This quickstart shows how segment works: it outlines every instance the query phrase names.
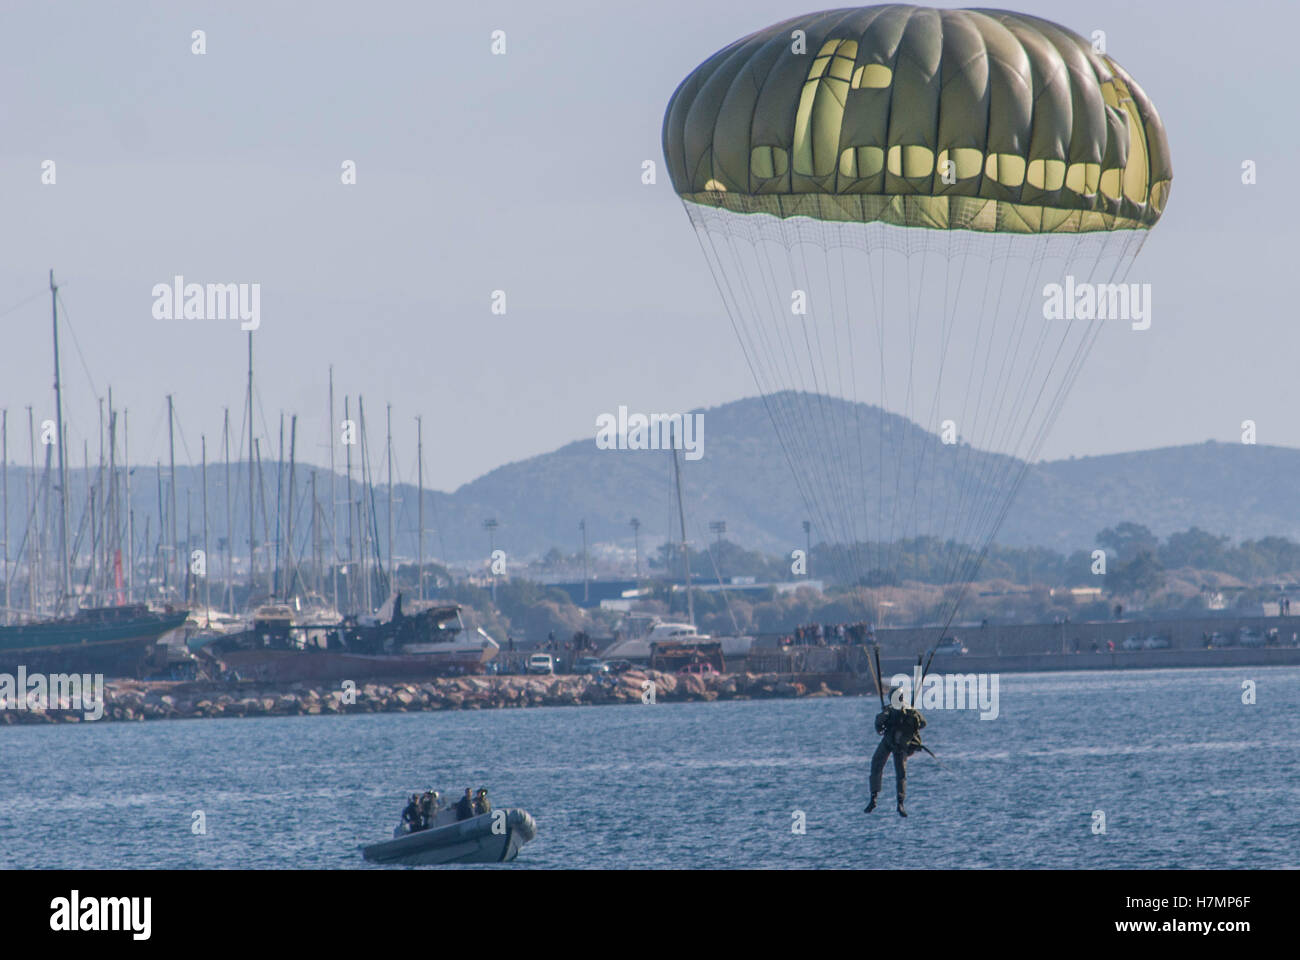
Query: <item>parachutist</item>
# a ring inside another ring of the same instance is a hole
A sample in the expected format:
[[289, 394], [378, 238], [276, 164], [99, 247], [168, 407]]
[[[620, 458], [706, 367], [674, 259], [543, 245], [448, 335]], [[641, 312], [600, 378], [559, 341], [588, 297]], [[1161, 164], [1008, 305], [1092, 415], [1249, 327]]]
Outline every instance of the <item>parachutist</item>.
[[892, 754], [896, 778], [897, 809], [900, 816], [907, 817], [904, 807], [906, 788], [906, 758], [918, 750], [924, 749], [918, 732], [927, 725], [923, 715], [900, 698], [891, 698], [892, 706], [881, 711], [875, 719], [875, 731], [883, 736], [873, 756], [870, 771], [870, 784], [871, 798], [864, 812], [871, 812], [875, 808], [877, 796], [881, 788], [883, 770], [886, 759]]

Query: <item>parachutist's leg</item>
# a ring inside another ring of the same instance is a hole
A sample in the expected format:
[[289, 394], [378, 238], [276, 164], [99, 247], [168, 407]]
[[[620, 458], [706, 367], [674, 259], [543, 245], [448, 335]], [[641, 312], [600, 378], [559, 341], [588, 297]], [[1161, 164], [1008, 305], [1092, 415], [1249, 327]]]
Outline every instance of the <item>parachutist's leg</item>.
[[907, 756], [906, 749], [893, 750], [893, 760], [896, 778], [896, 786], [898, 813], [902, 816], [906, 816], [904, 805], [906, 790], [906, 766]]
[[884, 765], [889, 754], [890, 750], [887, 740], [882, 738], [872, 758], [869, 781], [871, 800], [864, 812], [871, 812], [875, 806], [875, 799], [881, 788]]

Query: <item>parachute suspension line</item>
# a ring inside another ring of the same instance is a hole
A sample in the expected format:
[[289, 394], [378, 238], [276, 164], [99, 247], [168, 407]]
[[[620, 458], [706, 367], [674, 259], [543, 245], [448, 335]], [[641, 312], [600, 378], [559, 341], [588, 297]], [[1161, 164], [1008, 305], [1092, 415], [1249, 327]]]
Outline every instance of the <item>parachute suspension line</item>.
[[[807, 393], [812, 408], [808, 411], [814, 420], [805, 434], [809, 441], [801, 467], [808, 472], [812, 482], [828, 494], [822, 500], [829, 500], [829, 520], [833, 525], [827, 528], [833, 539], [842, 541], [843, 505], [835, 502], [835, 484], [830, 469], [830, 441], [826, 434], [830, 418], [826, 393], [830, 389], [819, 329], [819, 313], [828, 311], [812, 286], [805, 247], [809, 241], [799, 235], [805, 224], [790, 219], [781, 220], [780, 226], [785, 240], [787, 265], [793, 288], [801, 290], [806, 296], [805, 311], [797, 322], [802, 341], [812, 387]], [[815, 338], [817, 349], [812, 346]], [[810, 337], [810, 326], [814, 335]]]
[[[1040, 323], [1038, 341], [1022, 371], [1020, 363], [1029, 316], [1028, 303], [1036, 289], [1046, 259], [1044, 246], [1038, 244], [1028, 266], [1033, 281], [1023, 284], [1014, 309], [1008, 347], [1003, 353], [997, 374], [989, 412], [979, 413], [980, 430], [974, 444], [1001, 456], [986, 457], [975, 479], [977, 493], [968, 510], [958, 510], [959, 515], [967, 518], [959, 535], [960, 548], [949, 558], [956, 562], [958, 569], [963, 568], [969, 556], [983, 547], [993, 534], [988, 523], [990, 515], [998, 509], [1000, 496], [1005, 494], [1007, 471], [1014, 468], [1017, 457], [1022, 454], [1020, 441], [1034, 415], [1034, 407], [1027, 409], [1023, 425], [1015, 412], [1020, 405], [1007, 405], [1006, 398], [1015, 381], [1032, 385], [1031, 371], [1046, 339], [1048, 328]], [[950, 569], [948, 576], [951, 580], [956, 571]]]
[[[729, 274], [720, 267], [720, 257], [713, 233], [707, 221], [709, 211], [687, 202], [683, 201], [720, 292], [730, 321], [738, 339], [768, 415], [775, 425], [779, 425], [779, 420], [773, 408], [772, 390], [764, 385], [764, 377], [755, 363], [761, 363], [761, 358], [756, 357], [751, 340], [742, 329], [743, 319], [739, 309], [740, 303], [732, 287]], [[794, 476], [797, 487], [802, 487], [802, 475], [785, 440], [785, 434], [778, 428], [776, 432], [784, 454]], [[742, 265], [739, 257], [735, 256], [734, 242], [731, 247], [735, 265]], [[751, 291], [751, 311], [757, 312]], [[709, 242], [705, 245], [706, 235]], [[727, 240], [733, 239], [727, 234]]]
[[[952, 284], [954, 232], [949, 228], [944, 234], [946, 249], [944, 259], [944, 293], [940, 320], [942, 345], [940, 350], [938, 374], [932, 399], [929, 420], [933, 424], [941, 414], [940, 408], [943, 378], [955, 325], [956, 302], [949, 303]], [[932, 530], [936, 521], [934, 510], [940, 472], [943, 465], [938, 461], [937, 448], [935, 462], [929, 473], [928, 496], [926, 503], [924, 529]], [[941, 524], [940, 543], [947, 534], [947, 514], [937, 520]], [[959, 291], [964, 274], [966, 258], [963, 253], [957, 284]], [[935, 446], [932, 441], [926, 445], [927, 452]]]
[[[778, 392], [775, 387], [782, 383], [776, 359], [783, 360], [786, 371], [785, 384], [796, 385], [802, 381], [789, 372], [796, 353], [790, 346], [787, 324], [782, 314], [776, 270], [761, 232], [764, 215], [752, 218], [724, 213], [717, 214], [712, 224], [706, 209], [687, 204], [687, 209], [709, 260], [733, 326], [793, 474], [797, 490], [820, 528], [833, 540], [833, 523], [810, 491], [806, 457], [800, 462], [800, 449], [795, 441], [798, 433], [808, 434], [812, 431], [805, 421], [803, 431], [795, 431], [794, 417], [803, 419], [803, 405], [787, 392]], [[746, 275], [741, 285], [749, 293], [749, 310], [745, 310], [730, 281], [732, 274], [721, 268], [721, 253], [715, 239], [715, 226], [724, 241], [733, 265]], [[751, 279], [747, 275], [750, 264], [737, 250], [736, 232], [756, 224], [742, 240], [748, 241], [755, 269], [761, 276]], [[786, 336], [786, 349], [782, 350], [772, 346], [763, 332], [764, 326]], [[765, 289], [766, 294], [755, 303], [753, 291]], [[701, 233], [708, 233], [709, 246], [705, 248]], [[767, 261], [766, 271], [759, 262], [759, 254]], [[755, 335], [750, 328], [755, 326], [761, 331]], [[760, 308], [759, 302], [766, 304], [766, 311]], [[747, 323], [746, 314], [754, 319]]]
[[[839, 349], [839, 326], [841, 321], [847, 330], [851, 329], [854, 313], [851, 302], [845, 301], [841, 310], [837, 310], [835, 302], [836, 283], [832, 274], [833, 258], [829, 255], [832, 245], [843, 248], [838, 229], [819, 217], [820, 245], [823, 253], [819, 258], [825, 270], [824, 296], [829, 308], [829, 321], [826, 325], [831, 335], [833, 368], [835, 373], [834, 399], [821, 401], [827, 412], [827, 443], [829, 447], [824, 462], [827, 473], [827, 482], [833, 493], [840, 518], [841, 550], [845, 551], [845, 561], [851, 573], [846, 579], [855, 588], [862, 579], [861, 549], [858, 543], [857, 503], [860, 499], [855, 493], [853, 464], [849, 459], [834, 455], [835, 448], [842, 448], [842, 443], [835, 443], [835, 437], [843, 438], [849, 435], [847, 416], [857, 414], [857, 409], [849, 407], [850, 391], [845, 383], [844, 362]], [[827, 367], [825, 349], [818, 339], [825, 371]], [[819, 208], [825, 198], [818, 198]]]
[[[1039, 322], [1037, 343], [1022, 370], [1019, 362], [1030, 315], [1029, 304], [1039, 285], [1053, 237], [1045, 244], [1035, 244], [1028, 271], [1033, 281], [1024, 284], [1013, 314], [1012, 349], [1004, 353], [996, 381], [990, 416], [982, 419], [984, 441], [980, 445], [1001, 456], [987, 458], [978, 476], [982, 489], [973, 502], [957, 548], [949, 558], [956, 564], [947, 574], [948, 582], [962, 585], [975, 576], [1001, 523], [1014, 498], [1018, 486], [1008, 487], [1008, 478], [1018, 465], [1023, 467], [1022, 439], [1028, 434], [1041, 394], [1051, 377], [1053, 367], [1044, 373], [1035, 402], [1027, 408], [1022, 422], [1017, 412], [1022, 406], [1023, 388], [1015, 404], [1008, 404], [1005, 399], [1015, 380], [1033, 387], [1032, 371], [1039, 369], [1036, 362], [1049, 333], [1049, 327]], [[965, 591], [959, 588], [949, 599], [952, 608], [946, 612], [945, 621], [949, 624]], [[1074, 261], [1073, 248], [1079, 243], [1077, 235], [1071, 241], [1072, 249], [1066, 263]], [[1068, 330], [1062, 334], [1062, 346], [1068, 337]]]
[[[949, 305], [952, 270], [953, 230], [944, 231], [944, 240], [923, 244], [923, 255], [927, 257], [935, 251], [931, 247], [944, 246], [944, 297], [935, 314], [938, 319], [939, 356], [933, 394], [925, 425], [917, 424], [925, 440], [916, 467], [910, 512], [914, 525], [908, 523], [903, 532], [920, 545], [922, 530], [934, 531], [933, 505], [941, 467], [938, 457], [943, 442], [936, 444], [936, 437], [926, 427], [933, 428], [940, 414], [944, 373], [955, 327], [955, 299], [950, 313]], [[923, 524], [920, 512], [920, 501], [917, 491], [926, 473], [926, 461], [933, 450], [934, 462], [929, 471], [929, 495]], [[939, 543], [944, 544], [948, 526], [946, 516], [940, 520]], [[963, 277], [965, 260], [963, 256]]]
[[[845, 332], [849, 350], [848, 368], [851, 376], [853, 406], [851, 410], [857, 441], [855, 445], [857, 454], [856, 475], [858, 482], [852, 489], [854, 506], [861, 510], [861, 526], [856, 511], [853, 526], [855, 534], [853, 540], [854, 560], [858, 575], [854, 578], [853, 593], [865, 615], [874, 616], [874, 604], [869, 602], [869, 585], [862, 573], [864, 565], [862, 551], [868, 551], [866, 560], [870, 559], [867, 533], [870, 529], [865, 495], [866, 467], [862, 437], [862, 409], [858, 383], [857, 357], [855, 347], [852, 302], [849, 284], [849, 269], [845, 252], [847, 244], [839, 243], [841, 291], [844, 305]], [[860, 537], [856, 535], [860, 529], [865, 534]]]
[[[827, 471], [832, 458], [832, 438], [827, 435], [826, 382], [824, 355], [813, 350], [808, 326], [816, 324], [822, 305], [812, 286], [804, 247], [812, 240], [802, 234], [812, 232], [811, 223], [803, 218], [787, 218], [775, 222], [784, 254], [784, 276], [789, 285], [786, 291], [777, 291], [772, 298], [775, 305], [790, 300], [794, 290], [801, 290], [806, 297], [805, 311], [797, 322], [799, 330], [790, 331], [796, 322], [778, 309], [777, 326], [788, 334], [784, 346], [787, 358], [792, 358], [799, 376], [788, 381], [783, 396], [788, 412], [787, 423], [792, 443], [798, 444], [798, 471], [807, 479], [803, 489], [806, 508], [813, 514], [834, 556], [834, 544], [843, 538], [842, 511], [836, 510], [831, 479]], [[777, 277], [778, 268], [768, 256], [766, 274], [771, 277]], [[796, 336], [802, 340], [803, 352], [795, 343]], [[798, 360], [802, 356], [807, 358], [807, 368]], [[819, 376], [817, 361], [823, 360]]]
[[[953, 483], [945, 483], [944, 488], [944, 506], [939, 540], [943, 545], [958, 538], [960, 514], [952, 511]], [[955, 327], [958, 323], [958, 311], [961, 305], [966, 276], [966, 269], [971, 257], [971, 249], [975, 244], [975, 239], [967, 235], [961, 235], [959, 239], [962, 249], [962, 265], [956, 291], [953, 296], [951, 325]], [[962, 466], [969, 470], [974, 448], [969, 441], [964, 446], [959, 443], [953, 453], [950, 475], [959, 482], [967, 475]], [[978, 315], [977, 332], [973, 342], [978, 343], [982, 340], [980, 335], [986, 318], [985, 304], [987, 300], [991, 270], [984, 270], [985, 281]], [[970, 375], [968, 375], [965, 389], [961, 395], [960, 424], [967, 424], [967, 413], [969, 409]], [[976, 359], [973, 355], [971, 367], [972, 375], [975, 368]], [[945, 570], [945, 578], [951, 575]], [[954, 232], [949, 231], [950, 238]]]
[[[979, 415], [971, 413], [970, 405], [974, 378], [979, 366], [978, 350], [982, 344], [985, 351], [985, 378], [987, 378], [987, 364], [993, 348], [993, 339], [984, 333], [988, 319], [991, 286], [999, 246], [1009, 246], [1009, 237], [998, 235], [987, 241], [992, 247], [984, 258], [985, 265], [983, 290], [979, 300], [978, 321], [972, 345], [972, 359], [967, 373], [960, 411], [960, 423], [968, 424]], [[971, 488], [972, 462], [979, 451], [978, 442], [972, 433], [967, 433], [970, 438], [964, 448], [959, 449], [953, 474], [958, 486], [956, 509], [952, 507], [952, 483], [948, 487], [946, 515], [955, 518], [963, 516], [963, 506]], [[954, 518], [952, 532], [945, 530], [945, 535], [958, 538], [960, 530], [960, 522]], [[1006, 282], [1006, 269], [1004, 268], [997, 295], [1000, 301]], [[950, 571], [946, 571], [944, 576], [951, 576]]]
[[[812, 500], [808, 507], [813, 510], [819, 502], [824, 504], [822, 526], [830, 544], [845, 544], [845, 504], [835, 482], [834, 439], [831, 435], [832, 406], [843, 401], [826, 396], [831, 387], [827, 358], [821, 331], [821, 317], [829, 316], [834, 324], [834, 303], [819, 290], [814, 288], [805, 248], [816, 239], [816, 231], [825, 231], [825, 225], [801, 218], [790, 218], [779, 222], [786, 254], [786, 265], [793, 289], [801, 289], [809, 299], [800, 326], [812, 391], [808, 390], [802, 379], [798, 385], [804, 396], [797, 404], [803, 421], [802, 435], [806, 441], [802, 454], [801, 468], [809, 474]], [[824, 263], [826, 242], [823, 238], [817, 245]], [[837, 558], [831, 562], [841, 565], [838, 554], [842, 547], [831, 547]], [[798, 350], [791, 345], [790, 352], [797, 355]]]
[[913, 484], [909, 503], [915, 503], [916, 462], [920, 459], [913, 450], [916, 434], [921, 430], [913, 405], [916, 363], [917, 335], [922, 307], [921, 299], [924, 291], [925, 258], [922, 252], [921, 277], [914, 295], [912, 280], [913, 259], [916, 252], [911, 230], [906, 230], [902, 236], [905, 268], [904, 274], [905, 280], [903, 291], [907, 299], [907, 336], [908, 346], [906, 387], [903, 396], [903, 448], [895, 478], [895, 486], [888, 541], [891, 545], [889, 569], [898, 572], [906, 530], [900, 522], [900, 510], [903, 510], [902, 495], [905, 465], [911, 460], [913, 473]]
[[[938, 339], [940, 346], [938, 373], [929, 417], [931, 424], [938, 418], [943, 395], [943, 377], [955, 332], [961, 329], [957, 316], [958, 307], [962, 301], [962, 290], [969, 253], [966, 237], [957, 238], [962, 247], [962, 263], [955, 296], [951, 291], [953, 268], [953, 247], [957, 233], [947, 229], [941, 242], [938, 238], [924, 241], [924, 252], [927, 258], [936, 254], [939, 247], [943, 248], [945, 282], [942, 300], [933, 312], [938, 319]], [[964, 454], [959, 445], [947, 463], [939, 458], [945, 445], [941, 436], [926, 433], [927, 443], [921, 454], [918, 471], [924, 471], [926, 460], [933, 456], [934, 462], [929, 471], [929, 495], [923, 527], [934, 537], [935, 532], [933, 507], [941, 473], [946, 466], [954, 480], [962, 480], [965, 475], [958, 467]], [[952, 513], [946, 509], [939, 521], [937, 544], [951, 553]], [[920, 498], [913, 496], [913, 511], [918, 519], [914, 534], [919, 540], [921, 532]], [[963, 407], [969, 408], [969, 376]], [[951, 502], [951, 484], [947, 484], [946, 504]], [[964, 410], [961, 423], [966, 423]], [[983, 309], [979, 320], [983, 323]], [[924, 295], [923, 289], [917, 296]]]
[[[998, 383], [1004, 383], [1010, 378], [1007, 367], [1013, 356], [1010, 345], [1019, 342], [1017, 335], [1024, 327], [1015, 321], [1023, 319], [1024, 312], [1019, 303], [1013, 305], [1011, 319], [1004, 325], [1009, 329], [1003, 334], [1003, 315], [1012, 263], [1016, 260], [1013, 238], [1006, 238], [1005, 249], [999, 257], [995, 244], [993, 254], [1001, 268], [1001, 276], [992, 310], [992, 335], [988, 336], [974, 409], [964, 421], [971, 429], [967, 468], [959, 479], [958, 506], [953, 513], [952, 546], [946, 558], [944, 582], [950, 584], [965, 555], [981, 545], [987, 503], [994, 501], [1002, 490], [994, 481], [999, 467], [1007, 461], [1006, 453], [997, 441], [997, 420], [1000, 414]], [[1001, 356], [996, 376], [991, 373], [995, 348]], [[941, 602], [940, 616], [952, 596]], [[979, 366], [977, 362], [972, 367], [972, 378]], [[1012, 283], [1010, 287], [1025, 287], [1029, 285]], [[984, 399], [991, 385], [987, 407]], [[969, 409], [969, 392], [964, 409]], [[991, 258], [990, 268], [996, 264]]]
[[[964, 451], [958, 446], [953, 459], [958, 461], [949, 468], [953, 481], [960, 485], [957, 503], [961, 503], [970, 482], [970, 449]], [[983, 336], [977, 336], [972, 347], [976, 352], [971, 356], [970, 371], [966, 378], [966, 386], [961, 405], [961, 424], [969, 423], [967, 416], [970, 406], [970, 394], [971, 382], [978, 368], [979, 358], [978, 349], [983, 340]], [[948, 553], [949, 562], [954, 548], [952, 537], [956, 531], [957, 523], [956, 517], [960, 515], [949, 509], [945, 511], [945, 518], [943, 524], [939, 530], [939, 543]], [[983, 333], [984, 316], [987, 311], [987, 296], [980, 300], [979, 322], [978, 327], [979, 333]], [[945, 342], [949, 341], [957, 327], [956, 322], [950, 326]], [[936, 456], [944, 441], [939, 438], [939, 444], [935, 445], [935, 438], [931, 437], [931, 446], [936, 446]], [[957, 297], [954, 301], [954, 312], [958, 304], [962, 299], [962, 293], [959, 289]], [[1001, 295], [1005, 287], [1005, 275], [997, 288]], [[937, 473], [943, 465], [936, 460], [935, 467], [936, 476], [935, 483], [937, 483]], [[967, 470], [961, 470], [961, 459], [966, 459]], [[950, 504], [952, 484], [948, 484], [949, 492], [947, 499]], [[988, 273], [985, 273], [985, 292], [988, 288]], [[940, 584], [948, 582], [948, 575], [945, 570], [945, 578]], [[948, 342], [944, 343], [945, 354], [949, 349]], [[941, 388], [941, 381], [936, 387], [936, 394]], [[946, 311], [946, 292], [943, 306]], [[991, 344], [984, 349], [991, 350]], [[953, 518], [951, 525], [948, 518]], [[942, 600], [939, 607], [943, 607]]]
[[[984, 501], [997, 496], [998, 489], [993, 482], [993, 475], [1000, 465], [1004, 451], [997, 442], [998, 384], [1008, 379], [1007, 366], [1013, 356], [1011, 346], [1017, 339], [1017, 319], [1023, 316], [1019, 303], [1012, 303], [1010, 319], [1003, 315], [1008, 288], [1007, 278], [1016, 259], [1014, 238], [1007, 238], [1004, 250], [1000, 258], [1002, 277], [993, 306], [992, 327], [994, 335], [989, 338], [975, 403], [969, 423], [972, 455], [987, 450], [976, 460], [974, 456], [958, 504], [954, 534], [959, 545], [953, 553], [958, 553], [980, 533]], [[1016, 300], [1015, 288], [1026, 284], [1011, 283], [1012, 299]], [[998, 370], [993, 370], [995, 349], [999, 356]]]
[[[831, 339], [831, 356], [835, 375], [834, 398], [824, 401], [837, 416], [837, 437], [847, 437], [849, 432], [846, 417], [857, 413], [856, 407], [850, 408], [848, 401], [850, 393], [845, 382], [843, 357], [840, 351], [840, 334], [837, 313], [844, 326], [846, 339], [851, 329], [853, 316], [852, 305], [846, 298], [838, 312], [835, 303], [836, 286], [832, 273], [833, 259], [830, 255], [832, 245], [843, 249], [825, 219], [819, 218], [820, 243], [823, 254], [820, 258], [825, 270], [826, 280], [824, 291], [829, 310], [828, 326]], [[857, 505], [861, 498], [856, 495], [852, 462], [848, 458], [833, 455], [833, 450], [829, 450], [823, 463], [826, 470], [838, 472], [828, 474], [828, 481], [836, 491], [841, 513], [841, 533], [852, 575], [848, 583], [855, 589], [862, 578], [857, 516]], [[825, 352], [819, 335], [819, 347], [822, 351], [823, 371], [827, 368]], [[829, 435], [826, 444], [832, 448], [837, 446]], [[803, 262], [807, 271], [807, 262], [805, 254]], [[845, 285], [841, 276], [841, 289]], [[824, 201], [819, 197], [819, 207]]]
[[[1001, 478], [1005, 482], [1005, 473], [1018, 471], [1023, 474], [1036, 455], [1037, 447], [1046, 434], [1040, 429], [1042, 421], [1037, 425], [1032, 423], [1032, 414], [1040, 407], [1044, 394], [1050, 390], [1053, 373], [1058, 369], [1060, 356], [1069, 347], [1074, 325], [1070, 323], [1062, 332], [1051, 362], [1039, 383], [1035, 385], [1030, 378], [1025, 378], [1021, 389], [1016, 396], [1012, 409], [1027, 407], [1030, 413], [1022, 427], [1008, 426], [1008, 431], [1015, 431], [1019, 439], [1014, 447], [1008, 451], [1016, 458], [1008, 462]], [[1077, 235], [1069, 245], [1069, 253], [1061, 265], [1066, 270], [1073, 270], [1082, 260], [1078, 255], [1078, 249], [1084, 238]], [[1069, 369], [1068, 365], [1055, 389], [1059, 392], [1068, 387], [1067, 377]], [[1028, 296], [1040, 291], [1041, 271], [1040, 275], [1027, 291]], [[1037, 386], [1031, 403], [1025, 403], [1025, 392]], [[1096, 245], [1100, 254], [1104, 248], [1104, 241], [1100, 242], [1090, 239], [1088, 245]], [[1039, 326], [1044, 335], [1055, 325], [1049, 323], [1040, 323]], [[1006, 512], [1005, 508], [993, 522], [994, 531], [1000, 526], [1001, 518]], [[1036, 355], [1033, 362], [1035, 370], [1042, 367]], [[1097, 260], [1088, 272], [1089, 278], [1096, 271]], [[1083, 337], [1075, 348], [1076, 356], [1083, 341]], [[1020, 483], [1016, 483], [1011, 490], [1018, 490]], [[1029, 442], [1026, 447], [1023, 442], [1027, 436]], [[1047, 411], [1051, 410], [1050, 402]]]
[[[1146, 231], [1118, 231], [1114, 234], [1017, 235], [835, 220], [819, 197], [811, 215], [786, 218], [685, 204], [799, 494], [828, 551], [825, 563], [834, 566], [857, 601], [879, 622], [886, 585], [900, 573], [935, 581], [943, 588], [933, 613], [948, 627], [980, 568], [1099, 331], [1083, 322], [1041, 322], [1035, 301], [1043, 276], [1093, 260], [1091, 274], [1132, 263]], [[934, 428], [957, 411], [963, 442], [950, 452]], [[879, 407], [863, 410], [871, 353], [875, 341]], [[788, 313], [791, 291], [803, 290], [807, 309], [797, 317]], [[910, 547], [931, 551], [917, 556], [929, 572], [911, 570]], [[875, 465], [867, 447], [873, 427], [877, 434]], [[877, 492], [874, 515], [866, 493], [872, 486]], [[842, 448], [856, 438], [856, 456]]]
[[[1050, 403], [1047, 414], [1041, 422], [1026, 454], [1021, 460], [1010, 494], [1002, 506], [993, 525], [994, 532], [1000, 528], [1031, 465], [1057, 418], [1082, 369], [1085, 360], [1101, 331], [1101, 321], [1091, 320], [1088, 324], [1067, 366], [1065, 375]], [[1116, 274], [1120, 274], [1120, 283], [1124, 282], [1146, 238], [1146, 231], [1124, 231], [1120, 252], [1106, 282], [1114, 284]], [[964, 595], [987, 553], [988, 543], [983, 548], [963, 576], [960, 595]], [[1096, 264], [1089, 276], [1091, 281], [1109, 246], [1116, 238], [1113, 234], [1101, 241]], [[946, 622], [951, 623], [952, 613]], [[1079, 321], [1070, 321], [1071, 326]]]

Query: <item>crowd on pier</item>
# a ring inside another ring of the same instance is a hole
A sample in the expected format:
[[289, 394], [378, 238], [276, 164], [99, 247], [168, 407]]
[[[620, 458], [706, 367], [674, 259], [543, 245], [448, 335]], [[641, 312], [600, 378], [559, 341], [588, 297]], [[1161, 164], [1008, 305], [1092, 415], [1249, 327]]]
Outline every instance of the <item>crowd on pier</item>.
[[782, 646], [819, 646], [864, 645], [874, 643], [874, 635], [871, 625], [864, 621], [845, 624], [833, 624], [813, 623], [797, 626], [793, 632], [782, 637]]

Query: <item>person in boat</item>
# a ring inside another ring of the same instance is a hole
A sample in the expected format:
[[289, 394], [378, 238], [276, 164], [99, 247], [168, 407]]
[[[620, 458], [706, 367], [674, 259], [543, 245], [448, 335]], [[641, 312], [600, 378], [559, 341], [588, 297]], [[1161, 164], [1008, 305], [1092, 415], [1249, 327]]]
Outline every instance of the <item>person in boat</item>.
[[886, 759], [892, 755], [896, 781], [897, 810], [900, 816], [907, 817], [904, 805], [906, 789], [906, 762], [908, 757], [922, 748], [919, 731], [927, 725], [924, 716], [904, 700], [901, 692], [893, 691], [890, 698], [891, 705], [876, 716], [874, 730], [883, 737], [873, 756], [870, 771], [870, 800], [864, 811], [869, 813], [875, 809], [877, 796], [881, 788], [883, 771]]
[[423, 828], [419, 796], [416, 794], [412, 794], [408, 803], [402, 814], [402, 821], [407, 827], [409, 832], [416, 832]]
[[465, 820], [475, 816], [474, 805], [474, 799], [472, 793], [471, 788], [466, 788], [463, 796], [458, 802], [456, 807], [458, 820]]
[[475, 815], [483, 815], [491, 812], [492, 808], [491, 803], [488, 797], [488, 793], [486, 787], [481, 787], [476, 794], [474, 801], [474, 811]]
[[441, 795], [436, 791], [431, 789], [422, 794], [420, 805], [421, 818], [425, 828], [432, 826], [441, 807]]

